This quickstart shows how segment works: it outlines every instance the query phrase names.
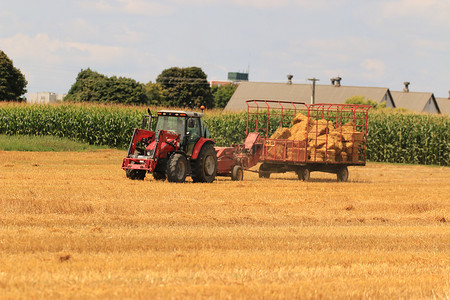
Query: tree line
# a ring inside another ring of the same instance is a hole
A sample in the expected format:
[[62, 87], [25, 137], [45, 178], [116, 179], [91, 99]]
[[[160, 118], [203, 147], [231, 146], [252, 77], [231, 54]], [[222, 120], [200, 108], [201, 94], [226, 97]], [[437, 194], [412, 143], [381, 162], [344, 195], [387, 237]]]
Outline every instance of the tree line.
[[24, 101], [23, 95], [27, 92], [26, 88], [27, 82], [24, 75], [22, 73], [18, 68], [14, 67], [12, 60], [0, 49], [0, 100], [7, 101], [18, 101], [16, 102]]
[[236, 86], [232, 84], [219, 87], [215, 86], [211, 87], [207, 80], [207, 76], [199, 67], [191, 67], [185, 68], [173, 67], [164, 70], [159, 74], [154, 83], [150, 81], [146, 84], [142, 84], [131, 78], [119, 77], [113, 76], [109, 77], [89, 69], [81, 70], [66, 97], [64, 101], [82, 102], [116, 103], [138, 105], [153, 105], [179, 107], [198, 108], [203, 105], [208, 108], [219, 107], [224, 107], [235, 91]]
[[[207, 76], [200, 67], [190, 67], [184, 68], [172, 67], [162, 71], [158, 76], [155, 82], [141, 83], [131, 78], [113, 76], [109, 77], [87, 68], [79, 72], [64, 101], [77, 102], [116, 103], [120, 104], [165, 106], [197, 108], [203, 105], [208, 108], [224, 108], [236, 88], [235, 84], [220, 86], [210, 86], [207, 80]], [[23, 95], [27, 92], [26, 88], [27, 82], [20, 70], [14, 67], [12, 62], [4, 52], [0, 50], [0, 100], [13, 101], [24, 101]]]

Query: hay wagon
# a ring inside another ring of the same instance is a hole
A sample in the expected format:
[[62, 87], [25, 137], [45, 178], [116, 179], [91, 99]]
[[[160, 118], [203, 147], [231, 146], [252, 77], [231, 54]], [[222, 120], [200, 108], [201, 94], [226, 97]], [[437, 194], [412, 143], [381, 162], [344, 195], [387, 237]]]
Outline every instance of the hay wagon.
[[260, 159], [259, 177], [264, 178], [269, 178], [271, 173], [295, 172], [300, 180], [306, 181], [310, 179], [310, 173], [316, 171], [332, 173], [337, 174], [337, 181], [348, 181], [348, 166], [365, 166], [366, 160], [368, 111], [371, 105], [335, 104], [307, 104], [298, 102], [259, 100], [247, 100], [247, 125], [246, 134], [257, 131], [263, 139], [263, 149]]

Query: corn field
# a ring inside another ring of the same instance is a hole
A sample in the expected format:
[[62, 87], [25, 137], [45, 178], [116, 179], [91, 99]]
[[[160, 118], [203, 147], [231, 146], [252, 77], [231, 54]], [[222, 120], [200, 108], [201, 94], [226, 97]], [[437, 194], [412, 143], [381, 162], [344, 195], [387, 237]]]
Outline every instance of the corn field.
[[133, 108], [108, 106], [82, 105], [14, 105], [0, 105], [0, 133], [8, 135], [50, 135], [67, 138], [82, 142], [86, 142], [93, 145], [106, 145], [116, 148], [125, 148], [129, 142], [132, 129], [139, 126], [141, 119], [146, 110]]
[[448, 166], [450, 162], [450, 117], [444, 116], [421, 114], [412, 114], [382, 113], [371, 113], [369, 116], [367, 158], [372, 161], [398, 163], [423, 164], [432, 164], [444, 166]]
[[[0, 134], [13, 135], [50, 135], [63, 137], [95, 145], [105, 145], [116, 148], [124, 149], [128, 146], [133, 128], [139, 127], [143, 116], [146, 112], [146, 108], [139, 107], [89, 105], [72, 104], [48, 105], [1, 104], [0, 109]], [[367, 156], [368, 160], [379, 162], [422, 164], [430, 164], [448, 166], [450, 162], [450, 117], [434, 115], [414, 114], [402, 114], [382, 111], [378, 112], [372, 111], [369, 116], [368, 141]], [[212, 113], [206, 112], [204, 121], [210, 131], [218, 146], [227, 146], [231, 144], [242, 143], [245, 137], [246, 125], [246, 113]], [[152, 114], [157, 114], [155, 109]]]

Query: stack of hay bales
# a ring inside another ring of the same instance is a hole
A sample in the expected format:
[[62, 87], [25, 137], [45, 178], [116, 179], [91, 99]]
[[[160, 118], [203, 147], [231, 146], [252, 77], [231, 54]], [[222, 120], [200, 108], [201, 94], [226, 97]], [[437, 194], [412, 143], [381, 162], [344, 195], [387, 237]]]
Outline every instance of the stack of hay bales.
[[348, 161], [357, 162], [359, 159], [359, 146], [361, 142], [362, 142], [364, 138], [364, 133], [354, 130], [355, 123], [349, 122], [339, 127], [335, 130], [342, 135], [342, 139], [344, 146], [342, 158], [343, 161]]
[[[285, 142], [276, 142], [273, 144], [266, 144], [266, 154], [268, 158], [280, 160], [280, 159], [284, 159], [285, 146]], [[282, 140], [286, 140], [291, 137], [291, 132], [289, 128], [279, 127], [272, 135], [269, 139]]]
[[305, 141], [307, 144], [307, 159], [311, 161], [326, 161], [330, 162], [343, 161], [350, 161], [357, 162], [359, 158], [358, 150], [360, 144], [363, 140], [364, 134], [354, 130], [354, 124], [350, 122], [335, 129], [332, 122], [324, 119], [319, 119], [309, 118], [300, 112], [294, 117], [291, 128], [279, 127], [269, 139], [286, 140], [266, 145], [267, 154], [268, 158], [283, 160], [286, 151], [286, 160], [298, 160], [300, 156], [300, 143], [297, 141]]

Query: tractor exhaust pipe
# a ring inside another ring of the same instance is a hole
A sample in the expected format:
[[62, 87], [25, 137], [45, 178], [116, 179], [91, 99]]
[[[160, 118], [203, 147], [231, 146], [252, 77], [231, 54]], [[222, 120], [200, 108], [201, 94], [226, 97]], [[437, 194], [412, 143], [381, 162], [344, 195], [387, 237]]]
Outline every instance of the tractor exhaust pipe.
[[148, 107], [148, 120], [149, 118], [148, 123], [148, 130], [151, 131], [152, 118], [152, 114], [150, 109]]
[[[147, 127], [147, 130], [150, 131], [151, 131], [151, 129], [152, 115], [150, 109], [148, 109], [148, 115], [144, 115], [142, 121], [141, 128], [143, 128]], [[148, 124], [147, 122], [148, 120]]]

